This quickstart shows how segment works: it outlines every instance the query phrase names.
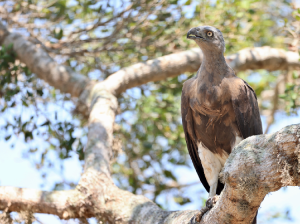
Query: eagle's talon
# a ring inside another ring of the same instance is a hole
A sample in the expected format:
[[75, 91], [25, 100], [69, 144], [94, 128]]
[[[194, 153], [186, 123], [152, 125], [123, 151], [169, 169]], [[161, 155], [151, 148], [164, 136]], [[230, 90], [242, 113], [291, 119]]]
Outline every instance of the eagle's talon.
[[208, 198], [208, 200], [206, 202], [206, 207], [210, 209], [213, 208], [219, 199], [220, 196], [219, 195], [215, 195], [215, 196]]
[[192, 218], [191, 223], [192, 224], [199, 224], [203, 215], [208, 211], [210, 210], [209, 208], [205, 207], [206, 208], [202, 208], [199, 212], [200, 213], [198, 213]]
[[219, 195], [215, 195], [214, 197], [210, 197], [206, 202], [206, 206], [199, 211], [199, 213], [198, 213], [192, 218], [191, 223], [192, 224], [199, 224], [201, 220], [201, 219], [206, 212], [207, 212], [212, 208], [213, 208], [219, 199]]

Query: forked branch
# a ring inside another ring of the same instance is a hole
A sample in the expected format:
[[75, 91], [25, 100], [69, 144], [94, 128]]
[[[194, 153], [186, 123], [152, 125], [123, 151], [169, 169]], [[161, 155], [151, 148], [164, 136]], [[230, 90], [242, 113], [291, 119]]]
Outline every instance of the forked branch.
[[[202, 58], [200, 50], [196, 49], [166, 56], [144, 63], [140, 63], [121, 70], [114, 74], [104, 81], [93, 84], [85, 76], [74, 73], [69, 69], [56, 63], [42, 49], [25, 40], [21, 35], [8, 32], [0, 22], [0, 44], [13, 43], [19, 59], [29, 67], [37, 76], [63, 92], [68, 92], [74, 97], [80, 96], [80, 100], [90, 108], [88, 127], [88, 140], [85, 150], [85, 166], [83, 175], [75, 190], [56, 192], [44, 192], [36, 190], [7, 187], [0, 187], [0, 209], [9, 212], [27, 210], [39, 213], [46, 213], [56, 215], [63, 219], [96, 217], [109, 223], [145, 223], [188, 223], [198, 211], [186, 211], [170, 212], [162, 210], [147, 198], [124, 191], [115, 186], [112, 180], [110, 172], [111, 151], [113, 136], [113, 126], [118, 105], [116, 95], [132, 87], [152, 81], [157, 81], [176, 76], [188, 71], [192, 72], [197, 70]], [[222, 178], [226, 184], [225, 188], [217, 204], [213, 209], [203, 216], [201, 223], [250, 223], [263, 199], [270, 192], [275, 191], [284, 186], [299, 186], [300, 157], [299, 150], [300, 125], [291, 125], [271, 135], [253, 136], [241, 142], [229, 156], [222, 173]], [[271, 70], [291, 68], [300, 69], [299, 54], [267, 47], [242, 50], [238, 53], [227, 58], [232, 67], [237, 70], [254, 69], [267, 69]]]

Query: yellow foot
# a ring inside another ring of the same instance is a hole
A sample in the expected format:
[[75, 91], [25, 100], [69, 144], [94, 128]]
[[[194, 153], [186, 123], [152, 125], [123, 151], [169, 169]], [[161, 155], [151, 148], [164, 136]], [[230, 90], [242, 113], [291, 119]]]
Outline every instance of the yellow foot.
[[206, 202], [206, 207], [202, 208], [191, 220], [191, 224], [196, 224], [200, 223], [202, 216], [208, 211], [215, 206], [215, 205], [219, 199], [219, 196], [217, 195], [213, 196], [215, 197], [210, 197]]

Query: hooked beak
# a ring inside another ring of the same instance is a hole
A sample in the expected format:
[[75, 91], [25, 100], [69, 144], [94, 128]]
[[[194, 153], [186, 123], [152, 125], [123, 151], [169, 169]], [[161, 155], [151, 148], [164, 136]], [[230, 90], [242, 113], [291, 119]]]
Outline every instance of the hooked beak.
[[187, 39], [194, 39], [192, 40], [199, 39], [203, 39], [204, 41], [204, 39], [199, 33], [197, 29], [198, 28], [193, 28], [189, 30], [187, 34]]

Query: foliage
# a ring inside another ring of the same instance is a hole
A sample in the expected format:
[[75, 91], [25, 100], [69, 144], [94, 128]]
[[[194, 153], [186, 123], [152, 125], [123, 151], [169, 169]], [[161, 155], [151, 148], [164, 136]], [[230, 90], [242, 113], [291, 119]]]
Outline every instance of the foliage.
[[[168, 54], [196, 47], [195, 43], [185, 38], [186, 32], [192, 27], [208, 23], [218, 28], [223, 32], [226, 43], [226, 54], [234, 53], [246, 47], [269, 45], [275, 47], [288, 49], [299, 45], [293, 43], [298, 37], [291, 34], [297, 31], [299, 13], [290, 2], [286, 1], [254, 0], [200, 1], [186, 0], [151, 1], [145, 0], [135, 1], [125, 0], [115, 1], [76, 0], [70, 1], [63, 0], [51, 1], [24, 0], [26, 1], [4, 1], [3, 8], [8, 13], [3, 15], [3, 19], [11, 29], [29, 36], [33, 42], [39, 44], [53, 57], [80, 73], [85, 74], [92, 79], [102, 80], [120, 68]], [[180, 97], [182, 84], [191, 74], [182, 74], [181, 76], [156, 83], [151, 83], [127, 91], [119, 97], [121, 111], [116, 120], [119, 127], [115, 132], [115, 136], [123, 141], [123, 152], [113, 165], [114, 179], [119, 186], [135, 193], [143, 193], [158, 203], [157, 198], [170, 191], [176, 203], [182, 205], [192, 201], [191, 194], [187, 197], [182, 196], [182, 192], [187, 186], [178, 179], [176, 168], [182, 166], [191, 167], [185, 144], [181, 123], [180, 110]], [[35, 77], [25, 66], [17, 62], [10, 46], [1, 48], [0, 105], [1, 113], [6, 119], [1, 128], [6, 140], [22, 135], [26, 142], [38, 139], [45, 141], [49, 145], [44, 149], [28, 144], [28, 151], [33, 154], [40, 153], [40, 160], [35, 164], [39, 168], [46, 164], [50, 165], [57, 162], [47, 157], [47, 152], [55, 150], [63, 161], [74, 152], [78, 152], [79, 160], [83, 158], [83, 146], [86, 131], [82, 118], [72, 113], [76, 103], [67, 95], [62, 94]], [[256, 72], [250, 71], [238, 74], [248, 80], [260, 98], [264, 91], [275, 88], [278, 74], [261, 71]], [[294, 86], [287, 89], [282, 98], [289, 102], [293, 102], [288, 110], [296, 108], [294, 92], [299, 90]], [[267, 103], [261, 104], [262, 114], [273, 108], [273, 101], [267, 98]], [[167, 207], [166, 201], [160, 206]]]
[[283, 94], [279, 95], [280, 98], [284, 100], [285, 104], [285, 109], [287, 113], [296, 113], [297, 115], [297, 109], [298, 109], [300, 105], [299, 101], [300, 91], [300, 86], [292, 83], [287, 83], [285, 90]]
[[[0, 110], [4, 120], [4, 124], [0, 126], [2, 133], [5, 133], [5, 140], [9, 140], [17, 137], [23, 139], [28, 145], [27, 153], [33, 154], [39, 151], [40, 155], [40, 160], [36, 163], [36, 167], [40, 168], [45, 165], [45, 160], [48, 150], [56, 150], [59, 154], [59, 158], [64, 159], [69, 158], [71, 150], [76, 150], [79, 154], [79, 159], [83, 160], [83, 145], [80, 138], [75, 138], [74, 133], [78, 126], [78, 122], [58, 119], [58, 110], [54, 111], [54, 116], [50, 117], [46, 111], [48, 106], [55, 100], [57, 104], [59, 101], [66, 102], [70, 99], [66, 96], [56, 96], [56, 91], [41, 81], [36, 79], [35, 75], [30, 72], [28, 68], [17, 60], [12, 45], [9, 46], [3, 46], [0, 51], [0, 103]], [[44, 141], [49, 143], [49, 148], [44, 150], [30, 143], [42, 138]], [[14, 148], [14, 141], [11, 141], [13, 146]], [[51, 166], [50, 162], [47, 166]]]

